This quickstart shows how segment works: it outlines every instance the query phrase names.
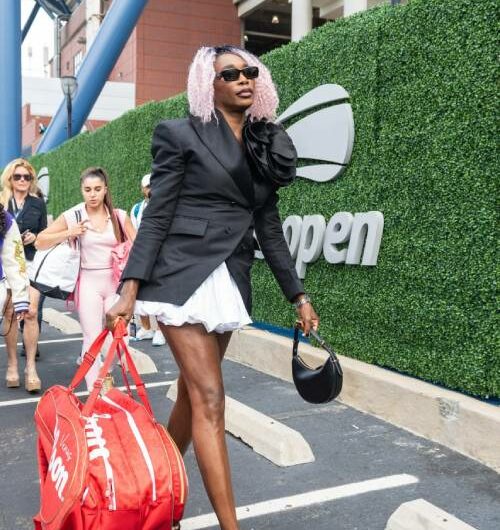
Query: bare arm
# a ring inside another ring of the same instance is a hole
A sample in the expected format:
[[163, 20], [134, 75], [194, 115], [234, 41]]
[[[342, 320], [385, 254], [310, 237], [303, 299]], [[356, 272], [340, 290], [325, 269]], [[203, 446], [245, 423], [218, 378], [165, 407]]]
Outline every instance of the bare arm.
[[133, 225], [131, 219], [128, 215], [126, 215], [124, 223], [124, 228], [126, 235], [129, 240], [133, 242], [135, 239], [137, 231], [135, 227]]
[[38, 250], [46, 250], [70, 238], [74, 238], [84, 233], [86, 229], [85, 224], [88, 221], [81, 222], [69, 229], [64, 215], [60, 215], [50, 226], [38, 234], [35, 244], [35, 248]]

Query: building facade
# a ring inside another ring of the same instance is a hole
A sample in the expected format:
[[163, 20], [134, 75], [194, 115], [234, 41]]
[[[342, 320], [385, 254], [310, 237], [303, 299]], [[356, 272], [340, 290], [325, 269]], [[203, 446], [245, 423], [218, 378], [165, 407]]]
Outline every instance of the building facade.
[[[108, 79], [109, 83], [125, 83], [131, 85], [133, 105], [137, 106], [153, 100], [162, 100], [185, 90], [187, 71], [194, 52], [200, 45], [229, 44], [240, 45], [259, 55], [294, 40], [298, 40], [314, 28], [330, 20], [347, 16], [378, 4], [391, 2], [395, 0], [150, 0]], [[74, 0], [75, 8], [69, 20], [55, 20], [54, 25], [54, 54], [47, 65], [52, 78], [76, 74], [90, 47], [113, 0]], [[23, 144], [26, 152], [36, 145], [45, 124], [49, 122], [52, 114], [42, 115], [34, 112], [34, 104], [23, 109]], [[94, 116], [90, 116], [88, 128], [93, 129], [106, 123], [101, 110], [94, 108]], [[130, 90], [129, 99], [124, 103], [123, 112], [130, 109]], [[24, 98], [24, 106], [32, 103]]]

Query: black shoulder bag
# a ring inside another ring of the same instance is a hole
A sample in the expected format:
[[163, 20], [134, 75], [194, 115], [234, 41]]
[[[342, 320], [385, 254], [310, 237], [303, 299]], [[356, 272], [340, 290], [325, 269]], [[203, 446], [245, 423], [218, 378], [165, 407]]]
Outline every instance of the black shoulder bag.
[[339, 360], [332, 349], [321, 337], [317, 332], [311, 329], [310, 334], [320, 345], [324, 349], [328, 352], [329, 356], [323, 365], [316, 368], [308, 367], [298, 354], [299, 336], [300, 327], [296, 325], [294, 332], [292, 367], [293, 380], [299, 394], [306, 401], [317, 404], [330, 402], [340, 394], [342, 388], [343, 378], [343, 374]]

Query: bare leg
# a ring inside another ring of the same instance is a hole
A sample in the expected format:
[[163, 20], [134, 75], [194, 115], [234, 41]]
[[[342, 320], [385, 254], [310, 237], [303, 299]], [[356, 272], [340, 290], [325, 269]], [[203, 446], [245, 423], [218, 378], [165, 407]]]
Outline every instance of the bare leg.
[[3, 334], [4, 332], [7, 352], [7, 370], [6, 379], [13, 381], [19, 380], [17, 348], [18, 328], [13, 309], [13, 304], [9, 301], [6, 307], [4, 317]]
[[151, 328], [150, 319], [148, 316], [142, 316], [141, 314], [140, 318], [141, 326], [144, 330], [148, 330], [148, 332]]
[[26, 364], [25, 373], [28, 380], [35, 383], [29, 385], [33, 390], [40, 389], [39, 380], [36, 369], [35, 359], [38, 343], [39, 336], [38, 315], [38, 305], [40, 294], [36, 289], [30, 287], [30, 304], [29, 311], [24, 320], [24, 329], [23, 334], [26, 353]]
[[[181, 373], [178, 380], [178, 389], [177, 398], [170, 415], [167, 429], [181, 452], [184, 456], [192, 440], [192, 434], [191, 430], [192, 424], [192, 417], [191, 404], [184, 380]], [[217, 338], [219, 345], [219, 352], [221, 363], [223, 358], [232, 334], [231, 331], [223, 334], [212, 334]], [[165, 325], [158, 323], [164, 335], [166, 336]]]
[[192, 417], [191, 404], [184, 380], [181, 374], [178, 380], [178, 389], [177, 398], [172, 409], [168, 422], [167, 429], [175, 442], [183, 456], [187, 450], [192, 439]]
[[[220, 348], [219, 339], [213, 334], [208, 334], [203, 326], [197, 324], [178, 327], [168, 326], [161, 326], [180, 369], [183, 384], [181, 399], [188, 397], [191, 405], [191, 424], [194, 449], [205, 487], [220, 524], [222, 530], [238, 530], [225, 435], [224, 408], [225, 399], [221, 368], [221, 360], [223, 353]], [[174, 427], [184, 440], [184, 445], [187, 439], [187, 431], [175, 426], [174, 421]], [[178, 421], [187, 419], [181, 417], [179, 410], [177, 413]], [[188, 409], [184, 403], [184, 409]]]

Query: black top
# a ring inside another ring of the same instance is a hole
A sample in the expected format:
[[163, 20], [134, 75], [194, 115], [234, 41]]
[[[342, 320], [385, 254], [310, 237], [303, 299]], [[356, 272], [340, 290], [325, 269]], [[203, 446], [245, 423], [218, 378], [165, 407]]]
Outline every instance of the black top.
[[276, 184], [268, 180], [255, 179], [245, 157], [245, 153], [222, 115], [218, 112], [218, 119], [205, 124], [195, 117], [161, 122], [155, 130], [152, 147], [153, 161], [151, 183], [151, 198], [145, 211], [122, 279], [141, 279], [138, 300], [165, 302], [182, 305], [218, 265], [225, 262], [239, 289], [248, 312], [251, 312], [251, 294], [250, 271], [254, 256], [253, 235], [254, 229], [265, 258], [286, 297], [291, 300], [305, 289], [298, 277], [284, 237], [277, 207], [278, 197]]
[[[25, 200], [23, 208], [19, 210], [13, 197], [11, 198], [8, 205], [8, 210], [15, 218], [21, 234], [27, 230], [37, 235], [47, 227], [47, 215], [46, 206], [44, 200], [34, 196], [28, 195]], [[36, 250], [33, 244], [24, 246], [26, 259], [30, 261], [33, 260]]]

